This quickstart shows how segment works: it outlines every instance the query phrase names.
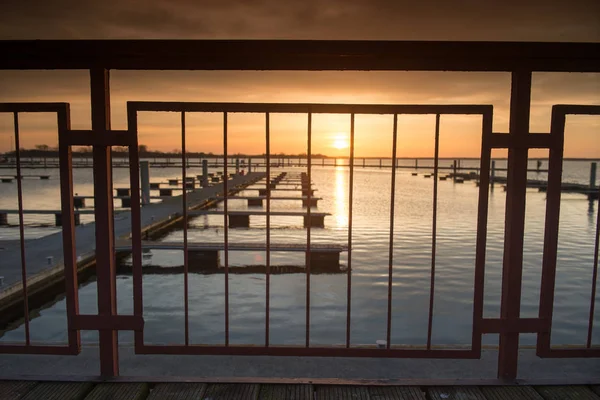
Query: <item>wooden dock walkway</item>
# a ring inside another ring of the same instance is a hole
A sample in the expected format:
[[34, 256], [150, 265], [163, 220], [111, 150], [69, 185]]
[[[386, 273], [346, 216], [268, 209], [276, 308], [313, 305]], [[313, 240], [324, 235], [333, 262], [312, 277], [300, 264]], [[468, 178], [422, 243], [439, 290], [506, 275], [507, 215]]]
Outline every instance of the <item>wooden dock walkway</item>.
[[[590, 187], [590, 185], [576, 183], [562, 182], [561, 187], [561, 192], [582, 194], [587, 196], [591, 199], [598, 199], [599, 187]], [[547, 192], [548, 181], [528, 179], [526, 185], [529, 188], [536, 188], [541, 192]], [[469, 174], [458, 173], [455, 175], [450, 173], [449, 177], [461, 179], [465, 181], [471, 180], [479, 182], [479, 175], [473, 173]], [[506, 177], [494, 176], [490, 178], [490, 184], [500, 184], [505, 188], [508, 181]]]
[[[183, 242], [170, 242], [142, 241], [142, 249], [167, 250], [184, 250], [184, 246]], [[293, 252], [307, 252], [307, 245], [304, 243], [270, 243], [270, 251]], [[189, 251], [221, 251], [225, 250], [225, 245], [221, 242], [216, 243], [194, 242], [189, 241], [187, 245]], [[323, 253], [338, 253], [348, 250], [348, 245], [316, 243], [311, 243], [311, 251]], [[228, 244], [229, 251], [266, 251], [266, 245], [263, 243], [240, 243], [233, 242]], [[115, 243], [115, 251], [130, 251], [132, 247], [130, 241], [125, 240], [121, 240]]]
[[[227, 215], [228, 219], [228, 224], [230, 228], [247, 228], [250, 224], [250, 216], [265, 216], [268, 214], [275, 217], [282, 216], [298, 216], [303, 217], [305, 227], [311, 226], [312, 227], [324, 228], [324, 217], [331, 215], [330, 213], [320, 212], [313, 212], [309, 213], [305, 211], [300, 212], [288, 211], [270, 211], [270, 212], [259, 210], [244, 210], [242, 211], [228, 211]], [[190, 215], [224, 215], [224, 210], [194, 210], [187, 213]]]
[[[62, 237], [62, 232], [58, 232], [41, 238], [25, 241], [25, 249], [27, 272], [31, 288], [32, 283], [51, 274], [62, 276], [62, 262], [63, 258]], [[0, 265], [0, 276], [4, 276], [4, 284], [0, 289], [0, 298], [8, 290], [19, 290], [15, 287], [9, 288], [14, 284], [20, 287], [21, 275], [21, 260], [18, 240], [3, 242], [2, 261]], [[181, 196], [167, 198], [161, 203], [152, 203], [141, 208], [141, 221], [142, 229], [158, 225], [162, 222], [170, 220], [173, 216], [182, 213], [182, 200]], [[76, 253], [79, 260], [93, 259], [95, 244], [95, 223], [90, 223], [76, 227], [75, 234]], [[223, 183], [209, 187], [196, 190], [187, 194], [188, 206], [197, 206], [214, 198], [223, 193]], [[131, 231], [131, 213], [127, 210], [115, 212], [114, 230], [116, 238], [128, 237]], [[253, 173], [237, 176], [227, 182], [231, 191], [236, 187], [240, 189], [257, 181], [264, 177], [264, 173]]]
[[595, 385], [547, 386], [510, 385], [502, 386], [493, 385], [471, 386], [439, 386], [399, 385], [388, 382], [384, 385], [373, 382], [362, 384], [337, 384], [335, 380], [317, 379], [310, 383], [269, 383], [254, 383], [251, 379], [240, 380], [236, 383], [225, 383], [221, 381], [153, 382], [147, 383], [141, 378], [136, 382], [96, 382], [18, 381], [0, 381], [0, 397], [4, 400], [102, 400], [106, 399], [117, 400], [325, 400], [502, 400], [566, 400], [571, 399], [600, 400], [600, 386]]

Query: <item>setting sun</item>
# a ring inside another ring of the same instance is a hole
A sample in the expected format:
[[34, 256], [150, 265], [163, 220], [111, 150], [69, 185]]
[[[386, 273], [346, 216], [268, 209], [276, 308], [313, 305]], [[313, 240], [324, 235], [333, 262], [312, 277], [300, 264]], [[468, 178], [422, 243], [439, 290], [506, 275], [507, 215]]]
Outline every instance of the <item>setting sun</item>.
[[346, 136], [339, 135], [335, 137], [332, 145], [334, 148], [339, 150], [344, 149], [349, 147], [349, 144], [347, 139]]

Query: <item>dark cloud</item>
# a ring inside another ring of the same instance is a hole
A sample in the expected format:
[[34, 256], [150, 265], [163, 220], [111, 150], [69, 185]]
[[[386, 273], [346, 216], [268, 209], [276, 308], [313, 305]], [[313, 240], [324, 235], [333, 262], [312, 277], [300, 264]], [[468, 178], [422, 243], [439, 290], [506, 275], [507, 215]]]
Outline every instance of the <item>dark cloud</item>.
[[88, 1], [46, 0], [23, 1], [7, 0], [0, 5], [0, 39], [141, 38], [271, 38], [304, 39], [491, 40], [600, 41], [600, 0], [573, 0], [568, 2], [560, 0], [453, 0], [422, 1], [404, 0], [306, 0], [300, 1], [266, 0], [245, 1], [227, 0], [213, 1], [121, 0]]

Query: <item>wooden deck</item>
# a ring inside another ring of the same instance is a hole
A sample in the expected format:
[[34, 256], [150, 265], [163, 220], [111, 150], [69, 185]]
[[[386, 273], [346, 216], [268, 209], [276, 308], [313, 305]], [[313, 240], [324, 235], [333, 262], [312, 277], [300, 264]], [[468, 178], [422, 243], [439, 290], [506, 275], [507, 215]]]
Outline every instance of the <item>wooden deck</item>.
[[[63, 274], [62, 258], [63, 260], [62, 233], [58, 232], [41, 238], [26, 241], [25, 246], [27, 257], [27, 273], [30, 278], [37, 274], [44, 277], [48, 274]], [[162, 203], [155, 203], [141, 208], [141, 222], [143, 228], [149, 228], [157, 225], [161, 222], [170, 220], [173, 216], [180, 215], [182, 208], [182, 198], [177, 196], [167, 198]], [[21, 260], [17, 242], [3, 251], [3, 261], [0, 265], [0, 275], [4, 276], [5, 285], [0, 292], [0, 299], [7, 288], [14, 284], [17, 289], [20, 285], [21, 275]], [[76, 237], [76, 253], [83, 260], [93, 258], [95, 245], [95, 223], [77, 226], [75, 233]], [[215, 197], [223, 191], [223, 186], [220, 184], [198, 190], [188, 193], [188, 206], [195, 206]], [[114, 225], [115, 237], [119, 238], [128, 237], [131, 231], [131, 214], [128, 210], [120, 213], [115, 212], [115, 221]], [[265, 173], [253, 173], [243, 176], [239, 176], [230, 181], [230, 187], [235, 187], [239, 185], [249, 185], [263, 177]], [[93, 213], [93, 210], [80, 210], [75, 213]], [[53, 265], [49, 265], [47, 259], [50, 255], [54, 261]], [[49, 211], [54, 214], [57, 211]], [[33, 292], [32, 287], [29, 294]]]
[[345, 399], [362, 400], [523, 400], [562, 400], [571, 399], [600, 400], [600, 386], [425, 386], [367, 386], [311, 384], [207, 383], [195, 382], [152, 383], [136, 382], [113, 382], [107, 383], [75, 382], [0, 381], [0, 398], [4, 400], [31, 400], [35, 399], [56, 400], [194, 400], [337, 400]]
[[[274, 216], [308, 216], [308, 213], [304, 211], [271, 211], [267, 214], [267, 211], [249, 210], [232, 211], [228, 210], [228, 216], [265, 216], [268, 214]], [[192, 210], [188, 212], [188, 215], [223, 215], [225, 211], [221, 210]], [[322, 212], [311, 212], [311, 217], [321, 217], [330, 216], [330, 213]]]
[[[169, 250], [184, 250], [184, 244], [180, 242], [142, 241], [142, 249]], [[297, 252], [304, 252], [308, 249], [305, 243], [270, 243], [270, 251]], [[223, 243], [188, 242], [188, 250], [207, 251], [223, 251], [225, 248]], [[228, 249], [231, 251], [266, 251], [266, 245], [263, 243], [229, 243]], [[346, 245], [335, 244], [311, 243], [311, 251], [338, 253], [348, 250]], [[116, 251], [130, 251], [132, 247], [130, 241], [116, 241], [115, 248]]]
[[[270, 196], [270, 200], [294, 201], [295, 200], [308, 200], [308, 196]], [[233, 195], [226, 198], [229, 200], [266, 200], [268, 196], [241, 196]], [[311, 199], [316, 200], [322, 200], [322, 197], [317, 197], [311, 196]], [[219, 200], [224, 200], [225, 198], [224, 196], [220, 196], [216, 198]]]

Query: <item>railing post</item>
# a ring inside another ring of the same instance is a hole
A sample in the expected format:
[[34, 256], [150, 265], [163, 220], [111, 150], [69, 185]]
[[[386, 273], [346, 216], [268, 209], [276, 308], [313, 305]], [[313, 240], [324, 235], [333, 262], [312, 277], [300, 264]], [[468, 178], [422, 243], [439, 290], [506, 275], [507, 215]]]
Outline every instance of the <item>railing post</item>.
[[[509, 134], [512, 138], [512, 146], [508, 151], [507, 191], [506, 200], [504, 249], [503, 262], [501, 308], [501, 318], [511, 325], [520, 317], [523, 251], [526, 195], [527, 165], [528, 149], [526, 143], [529, 128], [531, 93], [531, 83], [532, 75], [530, 71], [513, 71], [511, 83], [510, 120]], [[515, 379], [517, 375], [519, 340], [519, 333], [500, 333], [498, 368], [498, 379]]]
[[592, 162], [590, 166], [590, 172], [589, 185], [590, 191], [593, 191], [596, 187], [596, 182], [595, 184], [596, 178], [597, 163], [596, 162]]
[[[116, 277], [115, 272], [113, 214], [112, 181], [111, 148], [106, 146], [93, 145], [95, 215], [96, 265], [99, 316], [111, 316], [117, 314], [116, 299]], [[90, 69], [92, 131], [104, 131], [110, 129], [110, 104], [109, 71], [102, 68]], [[117, 330], [99, 330], [100, 372], [102, 376], [119, 376]]]

